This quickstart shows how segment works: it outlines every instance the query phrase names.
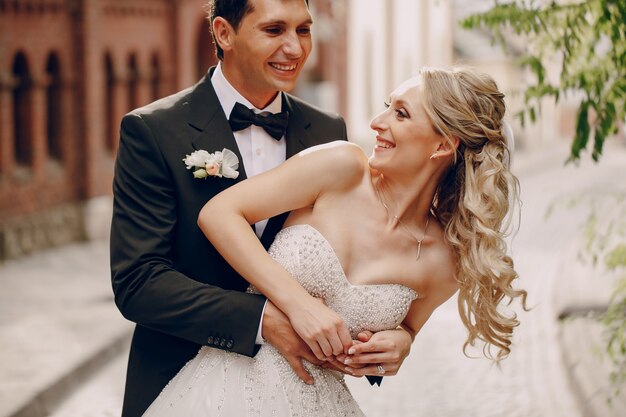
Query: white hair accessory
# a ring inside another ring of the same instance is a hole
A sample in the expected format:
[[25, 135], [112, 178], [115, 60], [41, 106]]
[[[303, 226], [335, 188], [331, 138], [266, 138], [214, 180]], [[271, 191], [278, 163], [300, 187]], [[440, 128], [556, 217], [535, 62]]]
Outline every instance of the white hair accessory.
[[513, 154], [515, 143], [513, 131], [510, 124], [506, 120], [502, 120], [502, 126], [501, 131], [503, 136], [505, 140], [506, 145], [509, 151], [507, 156], [505, 157], [504, 162], [508, 167], [510, 169], [512, 165], [513, 161]]

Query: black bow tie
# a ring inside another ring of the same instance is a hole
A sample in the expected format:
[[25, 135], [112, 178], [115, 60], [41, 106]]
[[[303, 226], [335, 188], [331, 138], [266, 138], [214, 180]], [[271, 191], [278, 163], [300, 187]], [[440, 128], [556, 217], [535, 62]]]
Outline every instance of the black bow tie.
[[288, 123], [288, 112], [284, 111], [280, 113], [264, 115], [257, 114], [241, 103], [237, 102], [231, 112], [229, 119], [229, 123], [233, 131], [243, 130], [253, 124], [262, 128], [271, 136], [276, 140], [280, 140], [284, 135], [286, 131]]

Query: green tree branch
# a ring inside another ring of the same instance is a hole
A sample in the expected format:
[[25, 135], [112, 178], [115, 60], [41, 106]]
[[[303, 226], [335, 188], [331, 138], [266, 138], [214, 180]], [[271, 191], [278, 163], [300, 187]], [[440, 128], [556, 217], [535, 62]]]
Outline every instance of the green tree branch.
[[[496, 1], [493, 7], [485, 13], [472, 15], [461, 22], [466, 29], [482, 28], [490, 32], [495, 42], [500, 44], [506, 52], [510, 52], [508, 40], [513, 35], [523, 37], [526, 48], [519, 60], [519, 65], [530, 70], [534, 77], [534, 82], [524, 88], [525, 108], [517, 114], [523, 126], [529, 118], [533, 123], [539, 110], [541, 99], [551, 97], [557, 102], [566, 94], [578, 94], [582, 96], [576, 118], [576, 132], [572, 142], [569, 161], [577, 161], [592, 140], [591, 158], [595, 161], [599, 161], [606, 139], [617, 132], [625, 118], [626, 86], [626, 0], [594, 0], [567, 2], [522, 0], [506, 3]], [[558, 84], [552, 84], [547, 80], [545, 64], [557, 57], [562, 58]]]

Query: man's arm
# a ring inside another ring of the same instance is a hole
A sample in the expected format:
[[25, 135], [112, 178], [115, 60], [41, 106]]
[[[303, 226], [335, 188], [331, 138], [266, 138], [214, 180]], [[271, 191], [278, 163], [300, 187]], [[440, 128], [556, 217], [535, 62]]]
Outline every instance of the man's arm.
[[174, 185], [167, 165], [149, 127], [139, 114], [129, 114], [122, 120], [121, 135], [113, 185], [114, 205], [111, 235], [111, 259], [112, 281], [116, 304], [126, 318], [146, 327], [200, 344], [218, 347], [250, 356], [256, 352], [255, 339], [265, 297], [227, 290], [195, 281], [175, 269], [172, 261], [173, 237], [177, 222], [177, 203]]

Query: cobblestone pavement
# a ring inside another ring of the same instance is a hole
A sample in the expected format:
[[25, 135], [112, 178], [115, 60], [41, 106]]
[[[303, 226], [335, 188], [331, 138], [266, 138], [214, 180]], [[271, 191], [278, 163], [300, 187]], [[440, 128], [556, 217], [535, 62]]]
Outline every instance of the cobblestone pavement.
[[[349, 379], [349, 384], [355, 396], [368, 416], [402, 417], [417, 416], [442, 417], [582, 417], [581, 406], [573, 394], [565, 373], [558, 341], [558, 328], [552, 301], [561, 289], [554, 287], [555, 278], [559, 273], [563, 260], [560, 254], [576, 234], [584, 214], [581, 208], [572, 208], [546, 219], [545, 214], [550, 203], [561, 194], [595, 192], [615, 186], [615, 178], [626, 178], [625, 153], [622, 149], [612, 155], [609, 151], [598, 166], [583, 162], [582, 167], [564, 166], [565, 150], [551, 159], [520, 161], [517, 166], [521, 183], [523, 206], [519, 233], [515, 236], [512, 251], [521, 279], [519, 285], [528, 290], [531, 312], [523, 312], [516, 306], [522, 325], [516, 330], [511, 356], [498, 368], [485, 359], [468, 359], [460, 350], [466, 334], [456, 313], [456, 299], [451, 300], [438, 309], [416, 339], [410, 356], [397, 376], [385, 378], [381, 388], [371, 388], [365, 379]], [[66, 402], [52, 417], [99, 417], [119, 415], [125, 359], [122, 355]], [[472, 356], [480, 356], [480, 351], [474, 350]]]

